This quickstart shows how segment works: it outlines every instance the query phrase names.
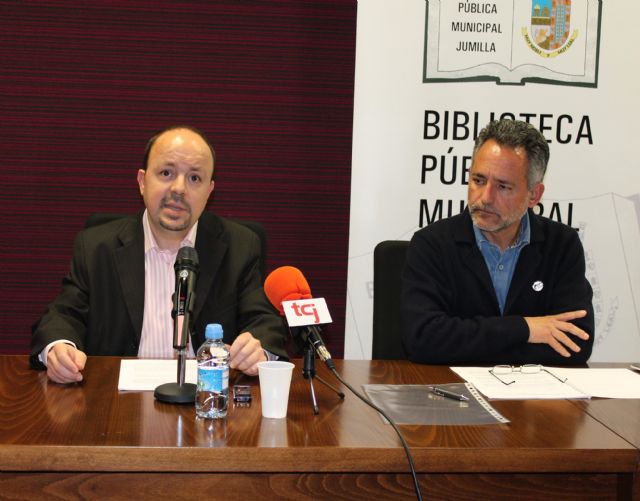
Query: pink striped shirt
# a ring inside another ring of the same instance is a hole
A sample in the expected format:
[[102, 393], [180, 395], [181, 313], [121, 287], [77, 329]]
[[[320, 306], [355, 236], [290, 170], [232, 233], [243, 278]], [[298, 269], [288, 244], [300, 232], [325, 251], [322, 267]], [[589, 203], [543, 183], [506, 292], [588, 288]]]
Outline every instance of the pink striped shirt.
[[[177, 358], [177, 354], [173, 348], [173, 320], [171, 316], [172, 305], [172, 297], [175, 287], [175, 271], [173, 267], [178, 253], [159, 249], [149, 225], [146, 209], [143, 216], [143, 224], [145, 244], [145, 289], [143, 323], [138, 354], [139, 358]], [[190, 246], [194, 247], [195, 243], [198, 223], [196, 222], [182, 241], [179, 247]], [[62, 338], [49, 344], [39, 354], [40, 361], [47, 366], [48, 351], [57, 343], [68, 343], [76, 348], [75, 344]], [[263, 350], [268, 360], [278, 360], [279, 357], [266, 350]], [[189, 343], [186, 355], [190, 358], [195, 358], [193, 346]]]
[[[177, 253], [159, 248], [149, 225], [146, 209], [143, 215], [143, 224], [145, 244], [145, 289], [143, 322], [138, 357], [145, 358], [175, 358], [176, 354], [173, 348], [173, 320], [171, 316], [172, 306], [172, 297], [175, 287], [175, 276], [174, 265]], [[195, 246], [197, 226], [197, 221], [182, 241], [179, 247], [190, 246]], [[194, 350], [189, 342], [188, 349], [188, 356], [194, 358]]]

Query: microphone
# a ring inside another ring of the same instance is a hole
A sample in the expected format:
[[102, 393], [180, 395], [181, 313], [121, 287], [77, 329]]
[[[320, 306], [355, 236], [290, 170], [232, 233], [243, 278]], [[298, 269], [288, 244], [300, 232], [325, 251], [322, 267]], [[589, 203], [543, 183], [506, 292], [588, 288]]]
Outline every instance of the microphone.
[[177, 364], [177, 383], [166, 383], [156, 387], [154, 394], [155, 398], [165, 403], [191, 403], [195, 401], [196, 388], [195, 384], [185, 382], [186, 359], [186, 349], [193, 322], [193, 313], [195, 302], [195, 290], [199, 269], [199, 264], [197, 252], [193, 247], [181, 247], [178, 252], [174, 265], [175, 275], [175, 291], [172, 297], [173, 306], [171, 312], [174, 324], [173, 346], [178, 355]]
[[323, 320], [331, 321], [326, 304], [323, 298], [312, 299], [310, 287], [306, 279], [300, 270], [291, 266], [283, 266], [271, 272], [265, 281], [264, 286], [265, 293], [270, 302], [279, 312], [281, 316], [286, 316], [294, 338], [299, 337], [305, 342], [310, 344], [323, 362], [330, 368], [334, 368], [332, 358], [321, 336], [318, 324]]
[[197, 252], [193, 247], [181, 247], [178, 252], [174, 266], [175, 274], [175, 291], [173, 295], [173, 301], [172, 318], [174, 318], [174, 325], [173, 348], [180, 351], [186, 347], [192, 326], [192, 317], [195, 301], [195, 288], [197, 279], [199, 272], [199, 262]]
[[267, 297], [272, 304], [279, 312], [281, 316], [285, 316], [284, 308], [281, 302], [290, 300], [307, 299], [312, 299], [310, 287], [306, 279], [300, 270], [292, 266], [282, 266], [271, 272], [264, 281], [264, 290]]
[[[284, 266], [273, 270], [264, 282], [264, 291], [271, 304], [279, 311], [280, 315], [285, 316], [294, 337], [299, 336], [305, 343], [309, 343], [339, 381], [361, 400], [382, 415], [390, 423], [400, 439], [408, 459], [415, 489], [418, 499], [422, 500], [421, 493], [415, 470], [413, 459], [409, 447], [400, 430], [391, 417], [367, 398], [358, 392], [340, 376], [336, 369], [330, 354], [325, 345], [320, 335], [320, 330], [317, 324], [331, 322], [324, 299], [316, 297], [315, 304], [308, 304], [313, 301], [309, 284], [301, 271], [294, 267]], [[313, 355], [310, 351], [305, 353], [304, 361], [305, 367], [303, 372], [305, 379], [310, 370], [312, 379], [316, 370], [307, 368], [307, 364], [313, 365]], [[319, 413], [315, 398], [315, 393], [311, 383], [311, 391], [315, 415]], [[345, 394], [340, 392], [318, 377], [323, 383], [333, 389], [343, 399]], [[299, 318], [305, 316], [313, 317], [314, 322], [304, 324], [305, 320]], [[323, 306], [325, 311], [319, 308]]]

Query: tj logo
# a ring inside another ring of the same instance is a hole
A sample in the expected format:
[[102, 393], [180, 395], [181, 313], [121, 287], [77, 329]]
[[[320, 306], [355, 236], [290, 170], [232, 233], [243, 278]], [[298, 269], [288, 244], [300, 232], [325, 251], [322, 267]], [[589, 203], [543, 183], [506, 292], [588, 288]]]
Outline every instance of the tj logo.
[[318, 313], [314, 304], [308, 304], [300, 305], [294, 302], [291, 306], [296, 316], [300, 317], [305, 316], [313, 316], [314, 320], [313, 323], [318, 324], [320, 321]]

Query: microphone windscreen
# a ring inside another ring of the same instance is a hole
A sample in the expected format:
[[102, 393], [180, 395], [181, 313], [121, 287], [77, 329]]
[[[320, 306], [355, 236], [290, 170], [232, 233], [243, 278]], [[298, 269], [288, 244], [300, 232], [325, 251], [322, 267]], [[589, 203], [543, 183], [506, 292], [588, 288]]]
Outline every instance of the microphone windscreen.
[[174, 268], [177, 272], [178, 269], [189, 269], [198, 274], [199, 268], [199, 261], [197, 252], [194, 247], [185, 246], [180, 248], [176, 257]]
[[269, 274], [264, 283], [264, 290], [267, 297], [274, 307], [279, 311], [280, 315], [284, 315], [284, 311], [282, 305], [283, 301], [302, 299], [311, 299], [312, 297], [310, 288], [308, 282], [300, 270], [291, 266], [284, 266], [276, 269]]

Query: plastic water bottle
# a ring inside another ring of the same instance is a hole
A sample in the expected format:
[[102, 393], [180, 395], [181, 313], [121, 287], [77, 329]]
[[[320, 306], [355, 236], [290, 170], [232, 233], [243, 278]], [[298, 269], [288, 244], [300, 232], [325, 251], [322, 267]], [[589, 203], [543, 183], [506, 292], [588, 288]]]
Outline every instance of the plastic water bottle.
[[223, 418], [227, 415], [229, 375], [229, 352], [222, 340], [223, 336], [223, 331], [220, 324], [207, 324], [205, 331], [205, 341], [197, 351], [197, 386], [195, 403], [197, 416], [203, 418]]

